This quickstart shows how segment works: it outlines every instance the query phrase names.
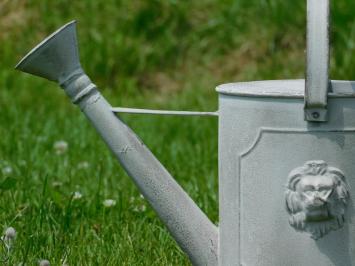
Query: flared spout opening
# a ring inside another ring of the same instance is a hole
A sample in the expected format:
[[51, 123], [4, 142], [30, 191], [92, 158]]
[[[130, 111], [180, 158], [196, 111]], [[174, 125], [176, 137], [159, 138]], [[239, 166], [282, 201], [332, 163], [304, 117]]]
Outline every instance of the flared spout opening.
[[15, 68], [19, 70], [33, 75], [42, 77], [52, 81], [62, 82], [74, 71], [80, 67], [77, 42], [76, 29], [76, 21], [71, 21], [50, 35], [29, 52], [16, 66]]

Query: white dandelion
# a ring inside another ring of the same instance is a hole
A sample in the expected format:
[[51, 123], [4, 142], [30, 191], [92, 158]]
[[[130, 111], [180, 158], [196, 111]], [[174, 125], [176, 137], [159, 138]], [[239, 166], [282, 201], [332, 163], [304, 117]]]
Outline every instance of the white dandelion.
[[13, 172], [13, 170], [11, 166], [7, 166], [3, 168], [2, 171], [4, 175], [11, 175]]
[[50, 262], [48, 260], [44, 259], [43, 259], [39, 261], [39, 266], [50, 266]]
[[79, 191], [75, 191], [73, 195], [73, 200], [78, 200], [82, 198], [82, 195]]
[[147, 211], [146, 210], [146, 205], [144, 204], [137, 206], [133, 209], [133, 211], [139, 213]]
[[145, 206], [144, 204], [140, 206], [140, 210], [141, 212], [145, 212], [146, 210], [146, 204]]
[[134, 203], [136, 200], [136, 198], [132, 196], [133, 197], [130, 197], [129, 201], [130, 203]]
[[8, 227], [5, 231], [2, 237], [1, 236], [1, 240], [3, 244], [6, 251], [6, 256], [3, 262], [8, 260], [10, 256], [11, 248], [12, 250], [13, 243], [16, 237], [16, 230], [12, 227]]
[[88, 169], [89, 167], [89, 163], [87, 161], [83, 161], [79, 163], [77, 167], [79, 169]]
[[111, 199], [107, 199], [103, 201], [104, 208], [105, 207], [107, 208], [112, 207], [116, 205], [116, 200]]
[[5, 231], [4, 236], [4, 240], [7, 241], [13, 241], [16, 237], [16, 230], [12, 227], [8, 227]]
[[52, 183], [52, 187], [57, 188], [61, 187], [63, 184], [62, 182], [58, 181], [53, 181]]
[[54, 150], [55, 150], [56, 154], [60, 155], [66, 153], [68, 149], [68, 143], [66, 141], [62, 140], [58, 141], [56, 141], [53, 146]]

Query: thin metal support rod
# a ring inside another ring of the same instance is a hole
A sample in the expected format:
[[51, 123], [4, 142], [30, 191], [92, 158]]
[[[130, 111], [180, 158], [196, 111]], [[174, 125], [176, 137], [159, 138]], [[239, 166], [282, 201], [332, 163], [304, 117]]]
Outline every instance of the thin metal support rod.
[[112, 107], [111, 110], [115, 113], [120, 113], [141, 114], [162, 115], [170, 115], [191, 116], [218, 116], [218, 111], [212, 112], [208, 112], [188, 111], [184, 111], [166, 110], [162, 110], [142, 109], [133, 108], [117, 107]]

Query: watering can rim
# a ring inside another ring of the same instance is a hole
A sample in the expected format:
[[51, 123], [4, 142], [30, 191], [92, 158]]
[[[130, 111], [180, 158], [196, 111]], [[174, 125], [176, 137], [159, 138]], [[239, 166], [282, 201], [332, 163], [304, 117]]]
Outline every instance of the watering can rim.
[[[222, 84], [216, 87], [216, 91], [220, 94], [231, 95], [246, 97], [260, 97], [283, 98], [297, 98], [304, 99], [305, 91], [305, 79], [290, 79], [288, 80], [268, 80], [256, 81], [238, 82], [232, 83]], [[355, 81], [343, 80], [330, 80], [330, 87], [331, 89], [328, 93], [328, 97], [333, 98], [355, 98]]]
[[33, 48], [19, 61], [15, 67], [15, 69], [21, 69], [21, 68], [36, 52], [37, 54], [39, 49], [44, 49], [45, 47], [45, 45], [44, 44], [48, 42], [57, 36], [60, 31], [61, 33], [65, 29], [74, 25], [75, 26], [77, 22], [75, 21], [77, 20], [72, 20], [59, 28], [53, 32], [44, 39]]

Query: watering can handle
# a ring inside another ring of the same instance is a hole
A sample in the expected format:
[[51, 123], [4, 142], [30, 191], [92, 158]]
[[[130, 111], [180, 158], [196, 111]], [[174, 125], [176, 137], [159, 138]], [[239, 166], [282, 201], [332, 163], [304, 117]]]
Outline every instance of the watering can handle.
[[329, 86], [329, 17], [330, 10], [329, 5], [329, 0], [307, 0], [307, 58], [306, 62], [307, 66], [305, 88], [305, 99], [304, 112], [306, 121], [321, 122], [327, 121], [327, 97]]

